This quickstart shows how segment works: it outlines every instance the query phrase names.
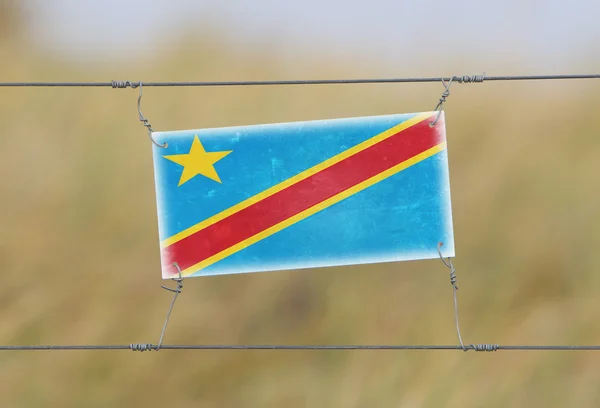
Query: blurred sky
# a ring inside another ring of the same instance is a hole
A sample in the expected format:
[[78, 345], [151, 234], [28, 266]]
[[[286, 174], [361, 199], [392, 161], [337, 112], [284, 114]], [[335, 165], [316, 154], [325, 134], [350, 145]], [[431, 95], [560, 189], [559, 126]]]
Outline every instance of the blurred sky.
[[34, 23], [31, 34], [41, 47], [81, 60], [89, 60], [90, 56], [129, 55], [136, 52], [151, 52], [153, 45], [173, 43], [184, 28], [218, 27], [228, 32], [234, 45], [276, 47], [282, 56], [293, 58], [299, 54], [315, 52], [358, 60], [367, 57], [379, 58], [383, 65], [403, 67], [410, 66], [418, 73], [418, 63], [429, 72], [436, 71], [429, 64], [438, 64], [443, 58], [466, 59], [474, 70], [488, 69], [488, 74], [509, 57], [519, 61], [520, 69], [547, 72], [565, 71], [574, 66], [587, 67], [586, 72], [598, 71], [600, 63], [600, 22], [600, 0], [517, 0], [487, 1], [317, 0], [286, 1], [282, 0], [95, 0], [25, 0]]

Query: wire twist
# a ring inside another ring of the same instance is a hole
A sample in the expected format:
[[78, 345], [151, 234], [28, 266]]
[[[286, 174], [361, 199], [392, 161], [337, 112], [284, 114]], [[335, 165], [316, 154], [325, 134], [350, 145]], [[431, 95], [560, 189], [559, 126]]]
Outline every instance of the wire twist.
[[174, 293], [174, 296], [170, 305], [161, 333], [159, 341], [157, 345], [146, 343], [133, 343], [128, 346], [131, 351], [137, 351], [141, 352], [148, 351], [159, 351], [161, 348], [163, 340], [168, 324], [173, 308], [178, 296], [182, 291], [183, 286], [182, 281], [183, 279], [181, 274], [181, 270], [178, 264], [174, 263], [173, 265], [177, 268], [178, 274], [178, 278], [172, 278], [177, 284], [176, 288], [170, 288], [161, 284], [161, 288]]
[[141, 85], [141, 82], [123, 81], [113, 80], [111, 83], [112, 88], [116, 88], [123, 89], [129, 87], [130, 87], [134, 89]]
[[445, 88], [440, 98], [438, 103], [433, 111], [437, 111], [437, 115], [435, 120], [432, 122], [430, 122], [429, 126], [432, 127], [438, 122], [442, 112], [444, 103], [446, 102], [446, 100], [450, 94], [450, 86], [455, 78], [456, 77], [452, 77], [447, 84], [443, 78], [441, 81]]
[[173, 265], [175, 266], [178, 272], [178, 278], [172, 278], [177, 284], [176, 288], [174, 289], [161, 285], [163, 289], [173, 292], [174, 296], [169, 308], [161, 333], [160, 338], [155, 350], [157, 351], [160, 350], [170, 317], [175, 303], [178, 297], [182, 290], [183, 286], [183, 280], [180, 267], [176, 261]]
[[450, 87], [452, 82], [465, 83], [482, 83], [485, 79], [485, 73], [482, 75], [476, 75], [470, 76], [466, 75], [462, 76], [454, 76], [449, 79], [448, 83], [446, 83], [445, 79], [441, 77], [441, 81], [445, 88], [434, 110], [438, 112], [436, 118], [433, 122], [430, 122], [430, 127], [433, 127], [439, 121], [443, 108], [443, 106], [447, 99], [450, 95]]
[[130, 81], [126, 81], [112, 80], [111, 85], [113, 89], [124, 89], [130, 87], [134, 89], [139, 87], [140, 89], [138, 98], [137, 102], [137, 106], [139, 119], [142, 123], [147, 129], [148, 136], [154, 145], [165, 149], [168, 145], [166, 142], [161, 145], [155, 141], [152, 134], [154, 131], [148, 119], [144, 117], [144, 116], [141, 110], [141, 101], [143, 93], [143, 81], [136, 82]]
[[456, 329], [459, 342], [462, 349], [465, 352], [471, 349], [478, 352], [484, 351], [489, 352], [499, 350], [499, 345], [495, 344], [472, 344], [469, 346], [465, 346], [463, 342], [460, 330], [458, 309], [457, 294], [458, 288], [457, 283], [456, 270], [452, 263], [451, 258], [447, 257], [448, 261], [445, 261], [441, 253], [441, 247], [443, 246], [443, 242], [439, 242], [437, 249], [440, 258], [446, 267], [450, 269], [450, 282], [453, 288], [454, 309]]
[[448, 261], [444, 260], [441, 251], [441, 247], [443, 246], [443, 242], [439, 242], [437, 248], [439, 256], [442, 261], [446, 267], [450, 268], [450, 282], [453, 288], [454, 308], [455, 318], [455, 322], [458, 339], [461, 347], [464, 351], [469, 350], [464, 346], [460, 330], [458, 311], [457, 295], [458, 287], [456, 283], [457, 281], [456, 272], [454, 267], [450, 258], [448, 258]]
[[467, 76], [469, 75], [462, 76], [458, 76], [453, 78], [454, 81], [460, 83], [480, 83], [484, 81], [485, 79], [485, 73], [481, 74], [483, 75], [479, 75]]
[[500, 345], [496, 344], [472, 344], [471, 346], [475, 351], [482, 352], [493, 352], [498, 350]]
[[[155, 141], [152, 135], [153, 131], [152, 127], [147, 118], [144, 117], [141, 110], [141, 102], [143, 91], [143, 83], [140, 81], [137, 86], [139, 86], [139, 94], [137, 102], [137, 106], [139, 117], [139, 119], [142, 123], [147, 129], [148, 135], [153, 144], [159, 147], [164, 148], [168, 147], [168, 143], [160, 144]], [[124, 83], [116, 81], [118, 86]], [[126, 87], [128, 81], [125, 81], [124, 87]]]
[[154, 350], [158, 350], [156, 347], [151, 344], [135, 343], [129, 346], [132, 351], [137, 351], [141, 352]]

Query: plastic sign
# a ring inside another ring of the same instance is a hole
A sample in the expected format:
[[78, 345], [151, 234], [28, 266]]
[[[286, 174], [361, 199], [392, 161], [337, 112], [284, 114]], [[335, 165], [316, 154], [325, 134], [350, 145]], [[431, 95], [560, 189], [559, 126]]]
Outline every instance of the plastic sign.
[[429, 126], [437, 117], [437, 112], [404, 114], [180, 131], [154, 132], [153, 137], [159, 144], [168, 143], [166, 148], [153, 146], [153, 154], [162, 273], [164, 279], [177, 277], [179, 267], [184, 277], [310, 268], [438, 258], [438, 242], [443, 242], [442, 256], [454, 257], [454, 246], [445, 126], [443, 111], [435, 126]]

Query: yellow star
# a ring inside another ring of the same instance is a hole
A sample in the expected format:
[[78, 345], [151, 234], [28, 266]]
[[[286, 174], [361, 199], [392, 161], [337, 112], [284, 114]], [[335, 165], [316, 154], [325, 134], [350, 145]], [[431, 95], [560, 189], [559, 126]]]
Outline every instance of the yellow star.
[[197, 135], [195, 135], [189, 153], [185, 154], [169, 155], [163, 157], [184, 167], [180, 179], [178, 186], [180, 186], [198, 174], [202, 175], [217, 182], [222, 183], [213, 165], [233, 151], [206, 152]]

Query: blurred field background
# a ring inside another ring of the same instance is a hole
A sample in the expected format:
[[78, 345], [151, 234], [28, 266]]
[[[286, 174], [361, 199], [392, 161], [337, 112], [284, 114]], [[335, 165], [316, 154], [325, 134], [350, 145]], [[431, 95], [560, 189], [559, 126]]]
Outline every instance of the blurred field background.
[[[137, 90], [101, 88], [1, 88], [0, 93], [1, 152], [0, 213], [0, 344], [120, 344], [156, 342], [172, 295], [161, 288], [151, 145], [136, 115]], [[597, 99], [600, 83], [592, 81], [454, 84], [446, 108], [461, 323], [465, 343], [534, 344], [600, 344], [600, 259], [597, 254], [600, 241], [600, 119]], [[164, 407], [600, 407], [600, 354], [592, 352], [308, 351], [170, 351], [144, 353], [91, 351], [37, 352], [0, 352], [0, 405], [6, 407]], [[448, 269], [434, 261], [186, 279], [165, 338], [167, 344], [457, 344]], [[151, 57], [92, 61], [75, 64], [60, 55], [33, 47], [18, 1], [1, 0], [0, 5], [0, 81], [219, 80], [374, 77], [465, 74], [524, 74], [518, 55], [500, 55], [492, 67], [460, 56], [427, 66], [414, 66], [408, 61], [386, 68], [367, 58], [336, 56], [315, 52], [290, 61], [265, 47], [237, 47], [218, 25], [183, 33], [179, 42], [157, 46]], [[201, 88], [145, 88], [142, 110], [157, 131], [433, 110], [443, 89], [441, 84]], [[598, 73], [598, 64], [583, 57], [571, 65], [571, 72]]]

